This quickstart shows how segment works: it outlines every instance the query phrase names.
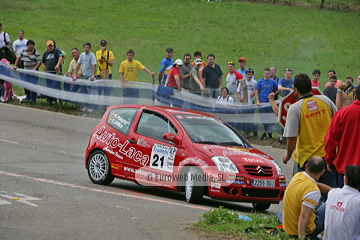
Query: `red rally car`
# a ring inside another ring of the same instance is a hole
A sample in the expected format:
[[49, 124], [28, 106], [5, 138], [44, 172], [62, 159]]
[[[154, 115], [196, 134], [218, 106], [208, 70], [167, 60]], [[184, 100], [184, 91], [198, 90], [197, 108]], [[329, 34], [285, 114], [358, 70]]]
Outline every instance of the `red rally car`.
[[85, 165], [90, 179], [93, 183], [106, 185], [111, 183], [115, 177], [132, 181], [144, 185], [152, 186], [172, 191], [185, 192], [185, 198], [188, 203], [199, 203], [204, 195], [217, 199], [252, 203], [254, 208], [264, 210], [269, 208], [272, 203], [278, 204], [283, 198], [286, 185], [285, 177], [277, 163], [266, 154], [254, 148], [231, 126], [219, 118], [209, 114], [178, 108], [138, 105], [110, 106], [98, 124], [92, 132], [85, 156]]

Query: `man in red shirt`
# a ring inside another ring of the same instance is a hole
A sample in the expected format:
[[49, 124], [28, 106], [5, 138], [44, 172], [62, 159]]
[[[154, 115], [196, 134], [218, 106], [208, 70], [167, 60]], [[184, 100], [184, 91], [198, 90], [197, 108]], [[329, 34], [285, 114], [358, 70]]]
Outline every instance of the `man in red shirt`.
[[327, 167], [330, 172], [334, 171], [335, 173], [336, 187], [341, 187], [344, 185], [343, 178], [345, 171], [345, 167], [349, 165], [356, 165], [360, 166], [360, 150], [358, 141], [358, 137], [360, 132], [360, 86], [357, 86], [353, 94], [354, 102], [348, 106], [341, 109], [335, 114], [332, 120], [324, 139], [325, 145], [325, 160], [327, 164]]
[[316, 70], [313, 70], [312, 74], [313, 76], [313, 80], [312, 78], [311, 83], [312, 87], [318, 87], [320, 90], [320, 80], [319, 80], [321, 75], [321, 71], [318, 69], [314, 69]]

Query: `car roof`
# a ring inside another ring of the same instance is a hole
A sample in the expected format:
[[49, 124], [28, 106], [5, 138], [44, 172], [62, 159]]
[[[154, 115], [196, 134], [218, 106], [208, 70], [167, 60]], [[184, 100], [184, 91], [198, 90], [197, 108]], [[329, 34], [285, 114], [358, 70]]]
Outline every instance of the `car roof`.
[[164, 111], [172, 115], [184, 114], [193, 115], [198, 115], [216, 118], [218, 118], [219, 117], [206, 113], [197, 111], [186, 109], [174, 107], [161, 106], [145, 105], [115, 105], [117, 106], [112, 106], [107, 109], [124, 108], [146, 108], [144, 109], [160, 112]]

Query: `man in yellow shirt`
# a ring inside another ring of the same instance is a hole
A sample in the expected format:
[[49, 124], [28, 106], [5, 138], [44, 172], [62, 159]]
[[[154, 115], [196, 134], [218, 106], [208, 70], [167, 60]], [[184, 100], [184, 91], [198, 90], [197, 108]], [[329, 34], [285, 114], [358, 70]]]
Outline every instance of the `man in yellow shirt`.
[[325, 211], [325, 203], [316, 209], [318, 205], [321, 196], [320, 192], [326, 193], [332, 189], [332, 188], [324, 184], [318, 183], [319, 178], [325, 173], [325, 162], [321, 157], [315, 156], [310, 158], [305, 167], [305, 172], [300, 172], [294, 175], [286, 189], [283, 204], [284, 204], [283, 211], [283, 228], [286, 233], [300, 239], [305, 239], [305, 236], [312, 239], [317, 239], [317, 235], [321, 233], [324, 229]]
[[[134, 59], [134, 51], [131, 49], [127, 51], [127, 60], [124, 60], [120, 65], [119, 71], [120, 73], [120, 77], [122, 84], [122, 88], [125, 89], [125, 81], [131, 81], [138, 82], [138, 70], [143, 70], [153, 77], [154, 73], [155, 72], [152, 72], [144, 66], [138, 61]], [[127, 89], [129, 90], [125, 91], [123, 97], [139, 98], [139, 93], [138, 89]]]
[[[107, 47], [107, 41], [105, 40], [101, 40], [100, 43], [101, 48], [96, 53], [96, 58], [98, 66], [98, 67], [96, 71], [96, 78], [99, 79], [112, 79], [112, 73], [111, 68], [113, 65], [114, 61], [114, 57], [113, 52], [108, 50]], [[98, 93], [100, 96], [102, 92], [104, 89], [104, 95], [106, 96], [110, 96], [111, 87], [107, 87], [99, 86], [98, 89]]]

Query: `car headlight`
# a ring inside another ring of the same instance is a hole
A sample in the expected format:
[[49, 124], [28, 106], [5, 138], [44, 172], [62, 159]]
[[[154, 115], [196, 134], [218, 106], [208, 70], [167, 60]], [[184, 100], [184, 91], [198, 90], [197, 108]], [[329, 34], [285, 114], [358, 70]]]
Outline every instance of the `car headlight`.
[[229, 158], [221, 156], [215, 156], [211, 158], [216, 165], [219, 171], [235, 173], [240, 173], [235, 165]]
[[283, 176], [284, 174], [282, 170], [275, 160], [272, 161], [275, 166], [276, 169], [279, 176]]

